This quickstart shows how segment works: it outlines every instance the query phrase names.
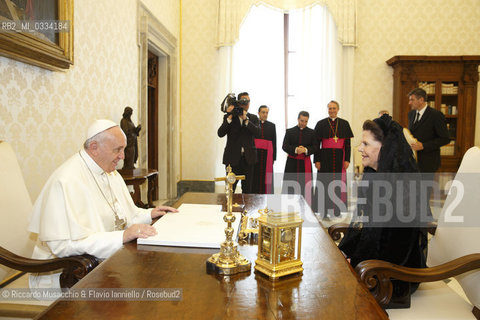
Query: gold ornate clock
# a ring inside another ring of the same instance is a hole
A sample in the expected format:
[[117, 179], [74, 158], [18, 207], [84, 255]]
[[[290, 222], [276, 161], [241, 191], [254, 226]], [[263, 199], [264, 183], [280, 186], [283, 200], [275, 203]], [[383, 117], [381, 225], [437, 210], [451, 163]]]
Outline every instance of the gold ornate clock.
[[258, 251], [255, 269], [260, 272], [270, 277], [270, 279], [275, 280], [283, 276], [304, 271], [303, 270], [301, 258], [301, 241], [302, 225], [303, 221], [300, 217], [298, 213], [277, 213], [271, 212], [258, 218], [259, 227], [258, 244]]

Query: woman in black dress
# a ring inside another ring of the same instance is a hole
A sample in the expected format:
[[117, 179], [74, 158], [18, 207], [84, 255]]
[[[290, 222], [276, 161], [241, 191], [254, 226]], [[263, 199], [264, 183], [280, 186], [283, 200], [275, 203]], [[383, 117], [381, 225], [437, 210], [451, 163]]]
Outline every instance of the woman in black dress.
[[[403, 128], [388, 115], [384, 115], [372, 121], [368, 119], [363, 125], [362, 143], [359, 149], [362, 155], [362, 163], [365, 167], [361, 186], [358, 190], [358, 205], [349, 229], [338, 246], [354, 267], [361, 261], [373, 259], [385, 260], [399, 265], [417, 268], [426, 267], [426, 250], [427, 244], [426, 225], [431, 219], [431, 211], [425, 196], [421, 199], [422, 194], [421, 181], [416, 162], [411, 148], [404, 137]], [[392, 299], [387, 308], [405, 308], [410, 306], [410, 294], [419, 286], [417, 284], [394, 280]]]

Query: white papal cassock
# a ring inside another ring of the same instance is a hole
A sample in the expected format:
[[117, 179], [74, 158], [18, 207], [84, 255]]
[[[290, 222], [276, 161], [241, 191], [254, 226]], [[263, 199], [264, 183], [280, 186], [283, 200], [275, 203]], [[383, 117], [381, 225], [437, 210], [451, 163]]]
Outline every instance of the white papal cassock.
[[[124, 180], [118, 172], [105, 173], [85, 151], [81, 150], [70, 158], [56, 170], [48, 180], [34, 205], [29, 231], [38, 233], [38, 238], [32, 257], [36, 259], [47, 259], [88, 253], [98, 258], [103, 259], [107, 258], [123, 245], [123, 231], [115, 231], [115, 210], [119, 218], [127, 220], [127, 226], [138, 223], [151, 223], [151, 209], [144, 209], [136, 207], [130, 195]], [[52, 274], [31, 274], [30, 279], [30, 288], [59, 288], [59, 273]]]

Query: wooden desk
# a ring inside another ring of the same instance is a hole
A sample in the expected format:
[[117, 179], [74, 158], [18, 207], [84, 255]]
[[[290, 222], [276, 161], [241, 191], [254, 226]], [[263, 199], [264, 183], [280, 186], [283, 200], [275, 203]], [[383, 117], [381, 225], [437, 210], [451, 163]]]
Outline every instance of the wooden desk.
[[[122, 175], [124, 180], [127, 185], [133, 185], [134, 191], [132, 195], [135, 204], [140, 207], [145, 208], [154, 207], [153, 200], [153, 194], [155, 182], [155, 179], [157, 179], [158, 171], [151, 169], [143, 169], [138, 168], [134, 169], [121, 169], [117, 171]], [[148, 179], [147, 200], [147, 204], [144, 204], [141, 199], [140, 185], [142, 185]]]
[[[206, 249], [182, 248], [137, 245], [135, 241], [126, 245], [76, 284], [73, 288], [183, 288], [183, 296], [181, 301], [57, 301], [39, 317], [46, 319], [118, 319], [122, 318], [137, 319], [337, 319], [388, 319], [386, 313], [382, 310], [368, 291], [360, 282], [334, 243], [315, 219], [310, 209], [301, 196], [295, 196], [289, 203], [294, 202], [300, 209], [305, 220], [302, 232], [302, 257], [304, 271], [302, 276], [291, 276], [273, 283], [264, 276], [253, 271], [254, 263], [258, 247], [247, 245], [238, 248], [252, 262], [252, 272], [227, 277], [206, 274], [205, 260], [218, 250]], [[224, 204], [225, 198], [223, 194], [187, 193], [175, 204], [189, 203]], [[266, 195], [243, 195], [247, 209], [265, 208], [267, 199]], [[233, 197], [235, 202], [242, 203], [242, 195], [237, 194]]]

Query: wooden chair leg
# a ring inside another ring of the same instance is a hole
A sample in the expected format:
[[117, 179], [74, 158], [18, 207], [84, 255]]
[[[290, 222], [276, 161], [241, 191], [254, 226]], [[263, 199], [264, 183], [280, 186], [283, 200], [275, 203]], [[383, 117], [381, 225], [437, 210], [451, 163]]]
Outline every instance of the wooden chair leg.
[[476, 319], [480, 320], [480, 309], [479, 309], [475, 306], [474, 305], [472, 312]]

